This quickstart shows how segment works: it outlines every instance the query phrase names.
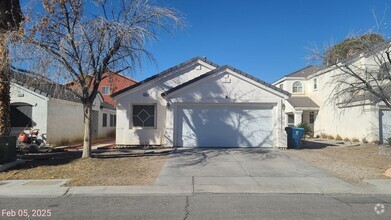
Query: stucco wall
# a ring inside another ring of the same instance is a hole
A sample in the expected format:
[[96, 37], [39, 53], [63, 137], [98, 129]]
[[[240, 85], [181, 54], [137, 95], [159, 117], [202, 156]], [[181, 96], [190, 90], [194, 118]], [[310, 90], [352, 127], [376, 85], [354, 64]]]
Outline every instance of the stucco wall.
[[[273, 143], [274, 147], [286, 147], [286, 135], [284, 130], [285, 118], [282, 114], [281, 105], [284, 99], [277, 92], [265, 86], [261, 86], [254, 81], [231, 71], [225, 71], [211, 78], [207, 78], [191, 85], [181, 90], [176, 94], [174, 93], [168, 97], [170, 104], [175, 107], [169, 111], [167, 117], [173, 118], [176, 110], [176, 104], [181, 103], [213, 103], [228, 104], [241, 103], [252, 104], [261, 106], [267, 104], [272, 105], [273, 119]], [[166, 131], [164, 136], [166, 145], [175, 144], [174, 131], [175, 121], [171, 119], [166, 122]]]
[[[215, 68], [208, 64], [200, 61], [200, 63], [191, 65], [179, 70], [175, 70], [170, 74], [165, 77], [159, 78], [159, 80], [152, 82], [128, 92], [123, 93], [116, 97], [117, 107], [116, 145], [140, 145], [144, 144], [159, 145], [163, 144], [163, 138], [166, 121], [166, 102], [160, 95], [167, 90], [203, 74]], [[132, 118], [132, 104], [156, 104], [156, 119], [154, 128], [134, 128]]]
[[[46, 136], [48, 130], [46, 118], [47, 118], [48, 104], [48, 98], [38, 94], [24, 87], [14, 83], [11, 83], [10, 92], [11, 100], [11, 104], [16, 103], [26, 103], [32, 106], [32, 119], [35, 124], [34, 128], [39, 129], [40, 134]], [[25, 127], [21, 127], [19, 128], [12, 128], [11, 135], [18, 135]]]
[[72, 102], [51, 98], [48, 104], [48, 113], [47, 117], [48, 129], [47, 135], [49, 144], [58, 145], [58, 144], [72, 142], [76, 140], [82, 140], [84, 128], [83, 108], [82, 105], [83, 104]]

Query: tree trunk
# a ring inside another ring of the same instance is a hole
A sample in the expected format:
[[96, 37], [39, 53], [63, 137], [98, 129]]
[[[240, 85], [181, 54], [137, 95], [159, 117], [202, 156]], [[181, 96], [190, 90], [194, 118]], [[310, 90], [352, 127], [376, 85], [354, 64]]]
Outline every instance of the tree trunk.
[[8, 41], [5, 35], [0, 33], [0, 136], [8, 136], [10, 133], [10, 77], [10, 67], [8, 53]]
[[92, 116], [92, 103], [87, 103], [89, 104], [83, 104], [84, 114], [84, 132], [83, 147], [83, 151], [82, 158], [89, 158], [91, 155], [91, 144], [92, 134], [91, 130]]

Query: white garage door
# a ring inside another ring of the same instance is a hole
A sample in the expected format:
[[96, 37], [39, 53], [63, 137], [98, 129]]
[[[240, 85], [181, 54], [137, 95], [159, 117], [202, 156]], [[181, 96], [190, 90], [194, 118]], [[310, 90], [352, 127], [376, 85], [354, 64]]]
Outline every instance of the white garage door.
[[382, 127], [381, 134], [381, 138], [383, 139], [383, 143], [387, 143], [387, 139], [391, 137], [391, 111], [385, 110], [381, 110], [383, 111], [380, 111], [381, 118], [380, 123], [381, 129]]
[[187, 147], [273, 147], [273, 133], [272, 106], [251, 105], [244, 105], [240, 104], [234, 105], [225, 105], [216, 104], [212, 105], [180, 105], [177, 109], [176, 127], [177, 131], [177, 145]]

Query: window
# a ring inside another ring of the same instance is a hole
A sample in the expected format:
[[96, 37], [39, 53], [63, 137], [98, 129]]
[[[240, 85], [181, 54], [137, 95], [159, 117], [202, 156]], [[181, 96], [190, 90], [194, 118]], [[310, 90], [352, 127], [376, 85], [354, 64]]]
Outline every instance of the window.
[[110, 114], [110, 127], [115, 127], [116, 125], [116, 115], [114, 115]]
[[286, 115], [288, 116], [288, 127], [294, 127], [294, 116], [295, 115], [291, 114]]
[[313, 124], [315, 120], [315, 116], [314, 112], [310, 112], [309, 117], [309, 123], [312, 124]]
[[316, 90], [317, 90], [317, 81], [316, 77], [313, 81], [313, 89]]
[[283, 84], [280, 84], [279, 87], [281, 89], [283, 89]]
[[102, 126], [103, 127], [107, 127], [107, 114], [105, 113], [103, 113]]
[[293, 83], [293, 93], [302, 93], [303, 91], [302, 84], [298, 81], [297, 81]]
[[102, 89], [102, 94], [105, 95], [110, 95], [110, 86], [103, 86]]
[[133, 105], [133, 126], [136, 127], [155, 127], [155, 105]]

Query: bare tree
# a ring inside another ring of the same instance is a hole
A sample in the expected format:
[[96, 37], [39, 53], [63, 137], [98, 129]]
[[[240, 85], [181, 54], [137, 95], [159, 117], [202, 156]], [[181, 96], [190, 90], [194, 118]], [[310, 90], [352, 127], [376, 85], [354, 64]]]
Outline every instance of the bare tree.
[[92, 106], [98, 92], [99, 83], [110, 75], [103, 75], [108, 69], [115, 70], [109, 74], [116, 74], [128, 70], [134, 70], [140, 67], [143, 57], [153, 61], [153, 55], [147, 50], [145, 45], [150, 41], [158, 40], [158, 30], [165, 30], [169, 32], [172, 27], [177, 27], [182, 21], [175, 10], [153, 5], [151, 1], [144, 0], [42, 0], [43, 12], [36, 10], [26, 16], [26, 36], [17, 40], [22, 43], [20, 47], [30, 51], [35, 55], [28, 62], [28, 66], [36, 72], [49, 73], [51, 77], [61, 81], [73, 81], [80, 90], [77, 94], [83, 104], [84, 114], [84, 123], [83, 158], [91, 156], [91, 116]]
[[10, 134], [10, 66], [8, 44], [8, 37], [7, 32], [17, 30], [21, 21], [23, 17], [21, 11], [19, 0], [10, 0], [8, 1], [1, 1], [0, 4], [0, 136], [6, 136]]
[[[390, 40], [379, 40], [380, 34], [372, 34], [370, 33], [358, 36], [350, 36], [341, 43], [336, 45], [330, 45], [326, 44], [322, 49], [315, 47], [309, 50], [310, 54], [309, 59], [325, 64], [325, 70], [333, 71], [329, 85], [333, 86], [331, 95], [328, 100], [346, 105], [357, 101], [364, 102], [368, 101], [376, 103], [382, 102], [391, 109], [391, 48]], [[340, 51], [344, 51], [345, 59], [341, 59]], [[374, 41], [374, 35], [376, 39]]]

